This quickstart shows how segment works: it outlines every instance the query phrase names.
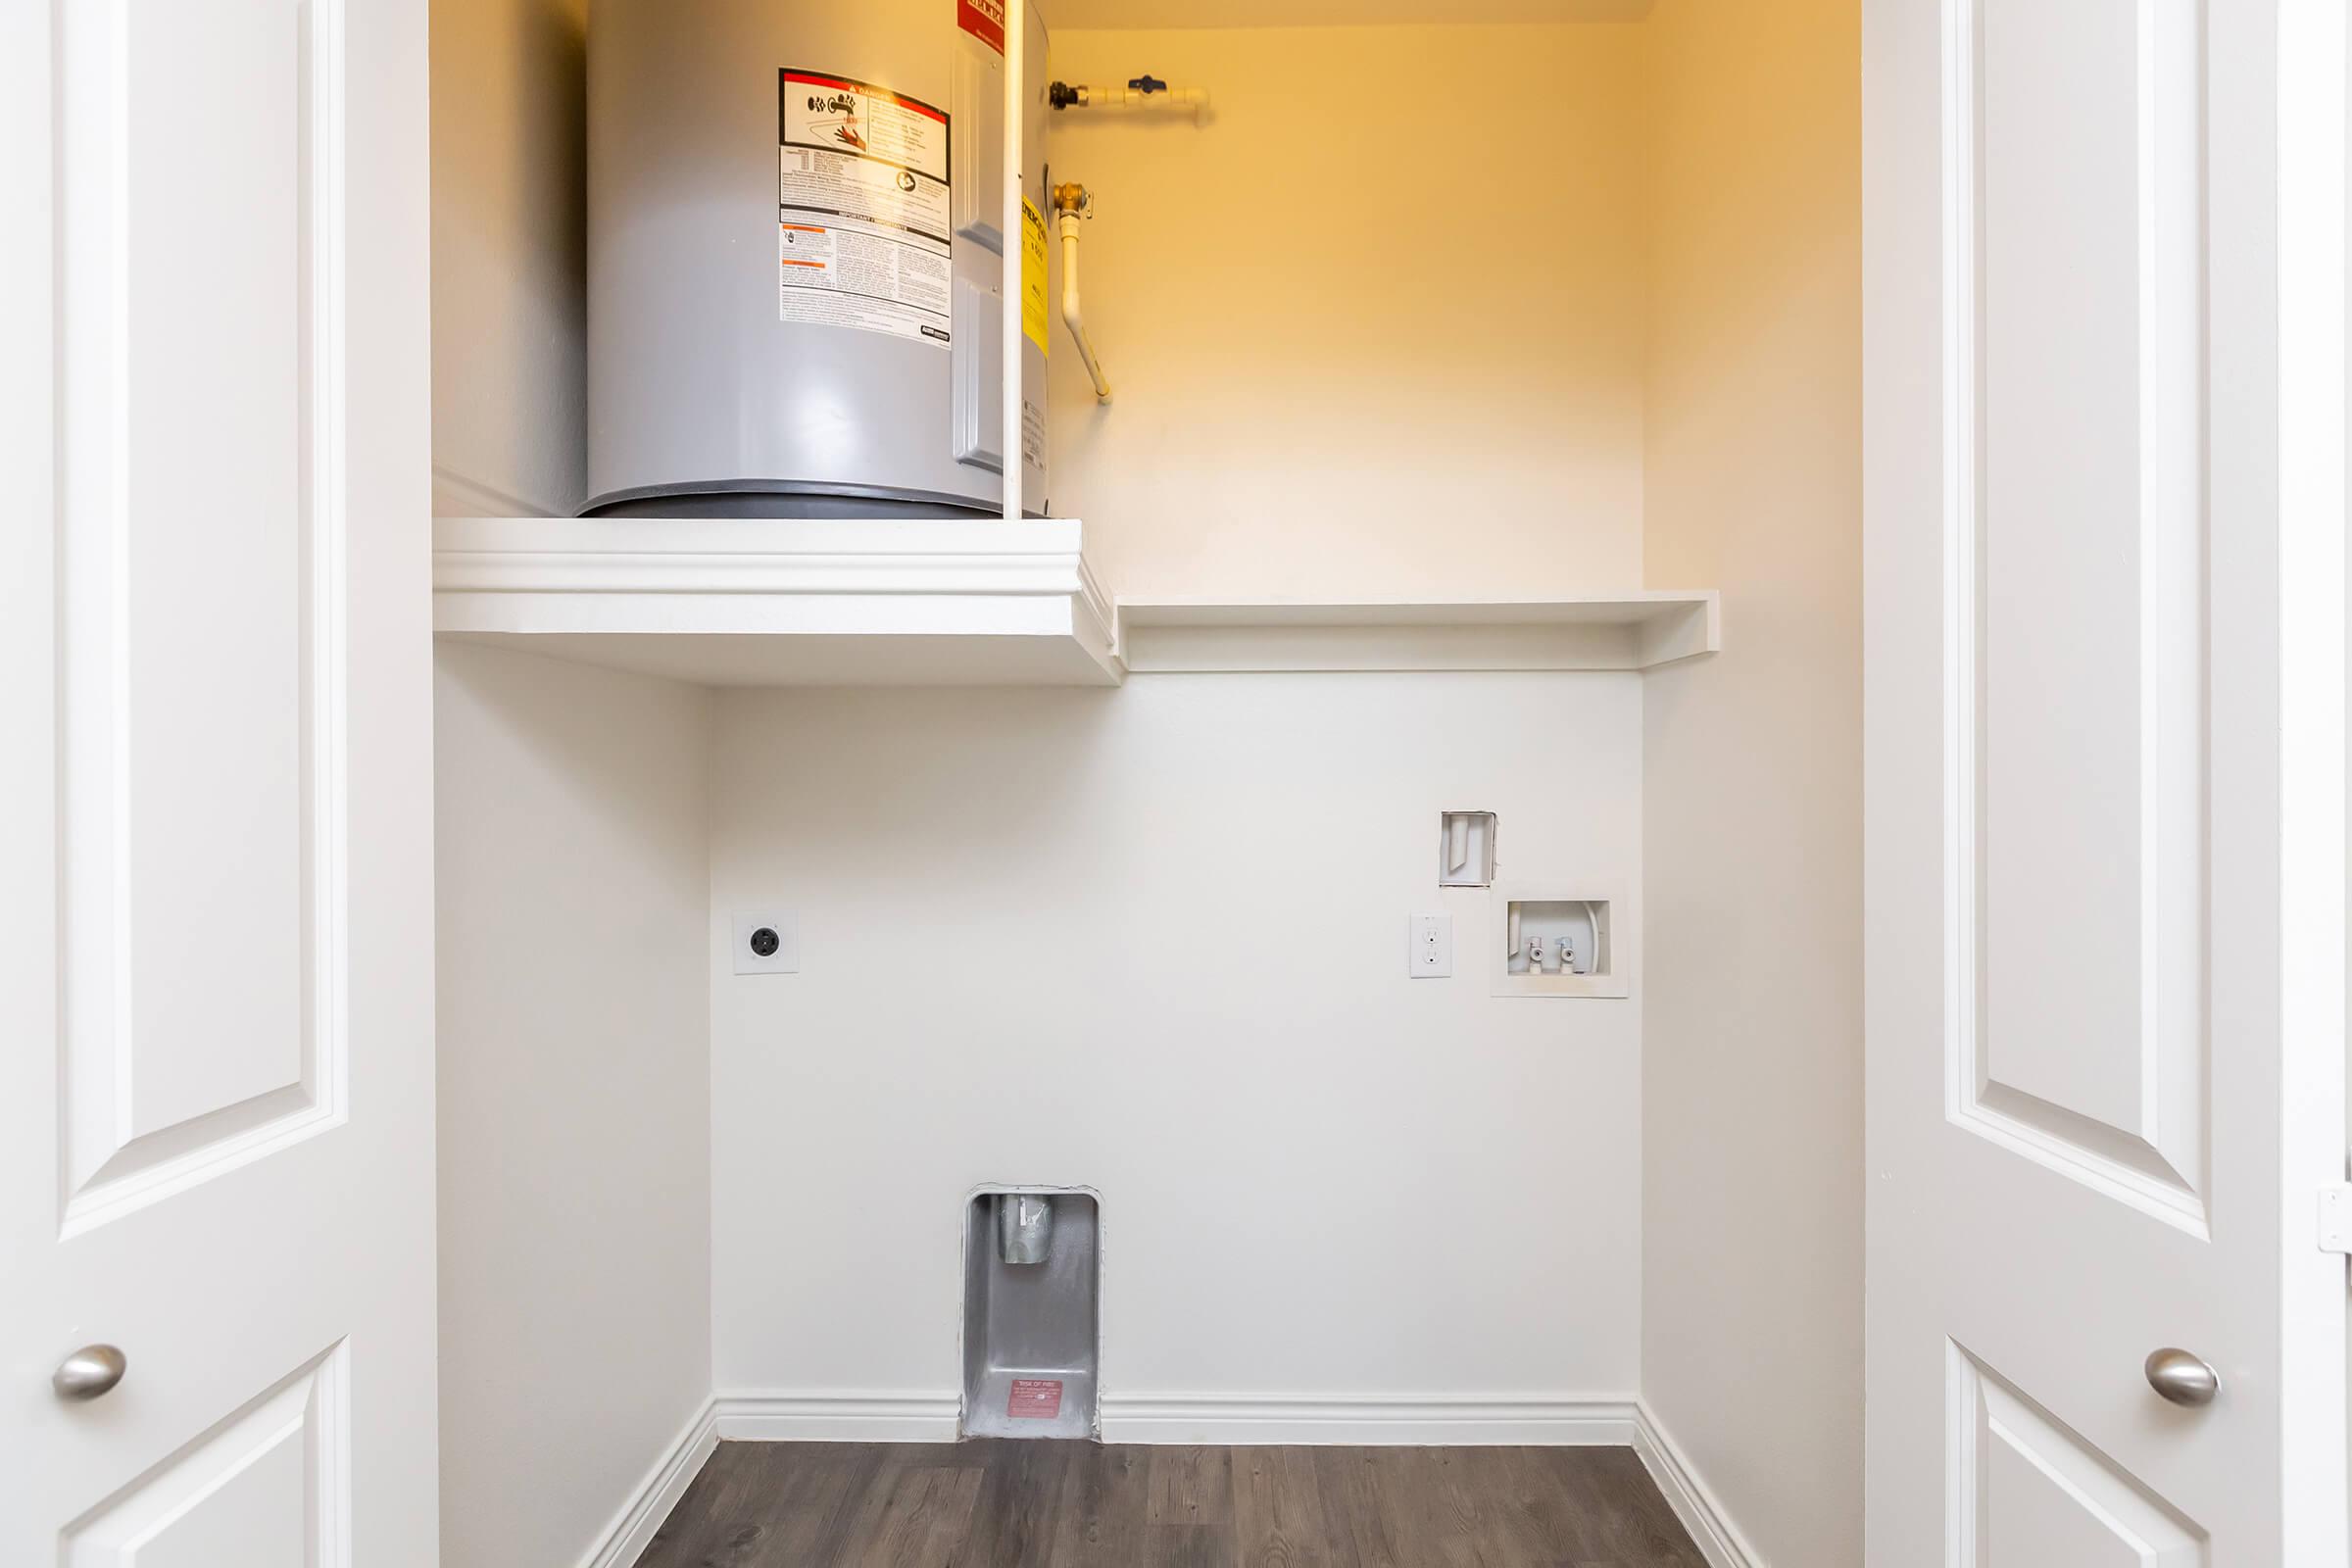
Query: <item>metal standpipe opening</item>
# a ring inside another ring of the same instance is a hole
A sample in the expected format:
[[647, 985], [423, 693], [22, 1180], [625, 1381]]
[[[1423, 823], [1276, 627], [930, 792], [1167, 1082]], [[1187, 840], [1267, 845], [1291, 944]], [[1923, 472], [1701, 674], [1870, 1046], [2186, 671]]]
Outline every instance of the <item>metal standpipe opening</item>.
[[998, 1224], [999, 1257], [1008, 1265], [1035, 1265], [1047, 1262], [1053, 1227], [1053, 1199], [1049, 1194], [996, 1194]]

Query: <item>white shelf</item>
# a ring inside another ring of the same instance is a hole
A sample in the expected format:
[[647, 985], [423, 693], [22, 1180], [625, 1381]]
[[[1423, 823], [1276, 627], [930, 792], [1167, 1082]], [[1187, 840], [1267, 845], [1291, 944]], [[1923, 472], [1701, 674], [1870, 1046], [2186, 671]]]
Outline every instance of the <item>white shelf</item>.
[[944, 520], [581, 519], [463, 517], [435, 519], [435, 627], [438, 634], [710, 685], [1116, 685], [1127, 671], [1642, 670], [1719, 649], [1719, 602], [1712, 590], [1455, 601], [1130, 600], [1112, 607], [1092, 579], [1078, 520]]
[[1130, 671], [1638, 670], [1719, 651], [1720, 598], [1713, 590], [1635, 590], [1621, 593], [1446, 601], [1127, 600], [1117, 602], [1118, 654]]
[[434, 625], [439, 634], [711, 685], [1116, 685], [1110, 608], [1086, 569], [1077, 521], [440, 518], [434, 528]]

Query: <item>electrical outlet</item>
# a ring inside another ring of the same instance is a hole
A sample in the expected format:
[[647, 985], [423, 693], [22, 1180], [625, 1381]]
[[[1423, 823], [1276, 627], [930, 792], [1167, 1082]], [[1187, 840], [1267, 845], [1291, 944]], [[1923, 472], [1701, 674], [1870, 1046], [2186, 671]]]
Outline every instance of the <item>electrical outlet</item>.
[[1416, 914], [1409, 921], [1408, 971], [1413, 978], [1450, 977], [1453, 969], [1453, 941], [1451, 916], [1447, 914]]
[[797, 921], [791, 912], [772, 909], [737, 914], [732, 921], [734, 974], [799, 973], [800, 965]]

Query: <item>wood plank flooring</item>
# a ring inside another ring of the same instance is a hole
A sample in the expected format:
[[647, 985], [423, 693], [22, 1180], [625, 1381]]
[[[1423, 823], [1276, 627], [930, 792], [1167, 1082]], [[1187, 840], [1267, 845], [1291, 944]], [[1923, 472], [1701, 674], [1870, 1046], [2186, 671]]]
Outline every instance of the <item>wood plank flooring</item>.
[[639, 1568], [1702, 1568], [1706, 1565], [1631, 1449], [1620, 1447], [1244, 1447], [1106, 1446], [1078, 1442], [998, 1440], [947, 1445], [722, 1443], [640, 1558]]

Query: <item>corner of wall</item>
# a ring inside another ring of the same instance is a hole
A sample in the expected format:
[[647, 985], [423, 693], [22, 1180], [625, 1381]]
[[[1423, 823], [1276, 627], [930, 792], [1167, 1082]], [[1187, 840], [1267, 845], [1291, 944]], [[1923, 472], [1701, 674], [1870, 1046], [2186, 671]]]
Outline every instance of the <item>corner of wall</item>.
[[434, 0], [430, 15], [434, 499], [436, 514], [566, 515], [585, 498], [585, 0]]
[[709, 695], [691, 687], [516, 653], [453, 645], [436, 651], [436, 728], [442, 1517], [445, 1561], [564, 1563], [608, 1547], [630, 1519], [612, 1520], [613, 1500], [657, 1490], [708, 1423], [711, 1378], [710, 1059], [708, 1020]]
[[1643, 1402], [1681, 1475], [1748, 1560], [1851, 1566], [1861, 1562], [1861, 1243], [1859, 477], [1860, 473], [1859, 10], [1855, 0], [1802, 0], [1752, 9], [1660, 0], [1646, 28], [1649, 349], [1644, 399], [1645, 582], [1721, 588], [1727, 628], [1721, 656], [1653, 672], [1645, 689], [1643, 760], [1649, 999], [1643, 1040]]

